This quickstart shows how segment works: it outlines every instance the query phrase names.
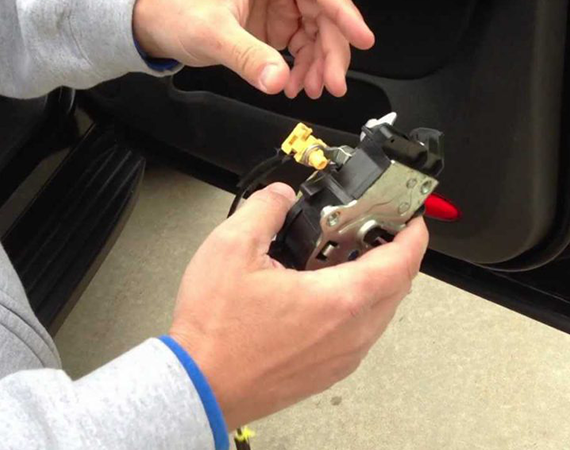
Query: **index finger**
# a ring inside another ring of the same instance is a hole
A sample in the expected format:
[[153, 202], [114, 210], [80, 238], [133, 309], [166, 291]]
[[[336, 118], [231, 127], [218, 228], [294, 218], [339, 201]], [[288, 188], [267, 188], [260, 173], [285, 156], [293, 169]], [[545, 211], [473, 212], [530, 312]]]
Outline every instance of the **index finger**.
[[357, 8], [351, 0], [317, 0], [317, 2], [324, 12], [339, 28], [348, 41], [355, 47], [362, 50], [366, 50], [370, 48], [374, 45], [375, 38], [373, 33], [368, 26]]
[[354, 291], [361, 307], [371, 307], [383, 299], [408, 292], [412, 281], [418, 273], [428, 242], [428, 232], [423, 218], [417, 218], [410, 222], [406, 229], [399, 233], [393, 241], [372, 250], [357, 260], [317, 271], [318, 276], [325, 276], [332, 290], [342, 290], [350, 289]]
[[429, 233], [423, 217], [417, 217], [409, 222], [404, 230], [397, 234], [394, 239], [394, 242], [404, 246], [415, 252], [417, 257], [421, 260], [427, 250], [429, 242]]
[[426, 252], [429, 241], [429, 234], [423, 217], [419, 217], [409, 222], [406, 228], [396, 235], [393, 242], [381, 246], [372, 250], [356, 261], [367, 265], [373, 269], [380, 263], [380, 259], [393, 259], [402, 260], [407, 269], [409, 278], [412, 279], [417, 275], [420, 269], [421, 262]]
[[318, 21], [319, 25], [320, 38], [325, 58], [323, 72], [324, 82], [327, 89], [331, 94], [337, 97], [342, 97], [347, 91], [346, 74], [350, 64], [351, 54], [350, 47], [347, 40], [341, 33], [337, 26], [326, 16], [321, 16]]

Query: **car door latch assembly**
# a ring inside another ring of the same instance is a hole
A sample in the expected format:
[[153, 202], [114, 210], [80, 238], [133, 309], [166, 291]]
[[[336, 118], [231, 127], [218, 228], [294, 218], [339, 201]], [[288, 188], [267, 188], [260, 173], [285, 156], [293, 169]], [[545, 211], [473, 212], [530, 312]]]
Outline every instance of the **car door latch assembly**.
[[[270, 255], [287, 267], [299, 270], [313, 270], [354, 260], [373, 248], [391, 241], [398, 232], [402, 231], [411, 219], [424, 213], [424, 203], [438, 185], [437, 178], [443, 168], [443, 135], [440, 131], [420, 127], [406, 135], [395, 128], [396, 113], [392, 113], [380, 119], [372, 119], [363, 127], [360, 142], [355, 148], [348, 146], [330, 146], [313, 135], [311, 128], [299, 123], [282, 145], [281, 152], [266, 168], [278, 165], [291, 158], [316, 170], [300, 187], [297, 201], [288, 214], [284, 225], [271, 246]], [[263, 175], [254, 169], [254, 174], [244, 178], [249, 183]], [[243, 189], [232, 208], [234, 211], [245, 192]]]

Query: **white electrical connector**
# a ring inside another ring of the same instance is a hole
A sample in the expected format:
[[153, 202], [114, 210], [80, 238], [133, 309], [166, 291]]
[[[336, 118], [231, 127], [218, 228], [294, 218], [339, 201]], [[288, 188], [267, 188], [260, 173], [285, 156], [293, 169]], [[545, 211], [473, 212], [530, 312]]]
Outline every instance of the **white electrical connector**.
[[[378, 119], [370, 119], [364, 126], [370, 129], [371, 129], [377, 126], [384, 124], [394, 125], [397, 119], [397, 113], [393, 112], [392, 112]], [[365, 132], [362, 132], [360, 136], [361, 141], [363, 140], [365, 136]]]

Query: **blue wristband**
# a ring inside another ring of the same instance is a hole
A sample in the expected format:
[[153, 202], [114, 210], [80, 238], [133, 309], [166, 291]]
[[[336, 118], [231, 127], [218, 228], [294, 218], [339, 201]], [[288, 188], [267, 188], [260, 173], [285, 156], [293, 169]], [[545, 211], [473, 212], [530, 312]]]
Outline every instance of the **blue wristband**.
[[142, 49], [135, 39], [134, 43], [137, 50], [140, 55], [149, 67], [150, 68], [157, 71], [167, 71], [173, 69], [180, 64], [179, 62], [171, 59], [154, 58], [150, 58]]
[[169, 336], [161, 336], [159, 339], [176, 355], [188, 374], [203, 404], [213, 435], [216, 450], [229, 450], [229, 443], [228, 432], [223, 415], [212, 390], [207, 381], [197, 365], [190, 356], [174, 339]]

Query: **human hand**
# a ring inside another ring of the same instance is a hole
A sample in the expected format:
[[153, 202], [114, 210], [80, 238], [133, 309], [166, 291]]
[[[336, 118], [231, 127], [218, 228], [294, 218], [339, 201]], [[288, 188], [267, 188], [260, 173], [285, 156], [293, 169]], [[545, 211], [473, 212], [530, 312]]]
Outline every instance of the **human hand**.
[[[293, 99], [303, 88], [310, 98], [320, 98], [324, 87], [336, 97], [346, 94], [346, 73], [349, 67], [351, 54], [350, 45], [360, 49], [369, 49], [374, 43], [374, 36], [351, 0], [137, 0], [133, 18], [133, 27], [136, 39], [148, 55], [155, 57], [175, 59], [188, 66], [201, 67], [223, 64], [263, 92], [273, 94], [283, 91]], [[291, 71], [279, 51], [287, 48], [294, 57], [294, 66]]]
[[215, 230], [199, 249], [187, 268], [179, 291], [170, 335], [188, 351], [206, 376], [217, 398], [230, 430], [284, 408], [306, 397], [324, 390], [353, 372], [388, 325], [399, 303], [410, 291], [412, 279], [417, 275], [428, 241], [428, 233], [422, 218], [416, 219], [391, 242], [369, 252], [356, 261], [312, 272], [301, 272], [285, 269], [267, 255], [272, 239], [282, 227], [287, 212], [296, 200], [292, 189], [282, 184], [274, 184], [252, 196], [234, 215]]

